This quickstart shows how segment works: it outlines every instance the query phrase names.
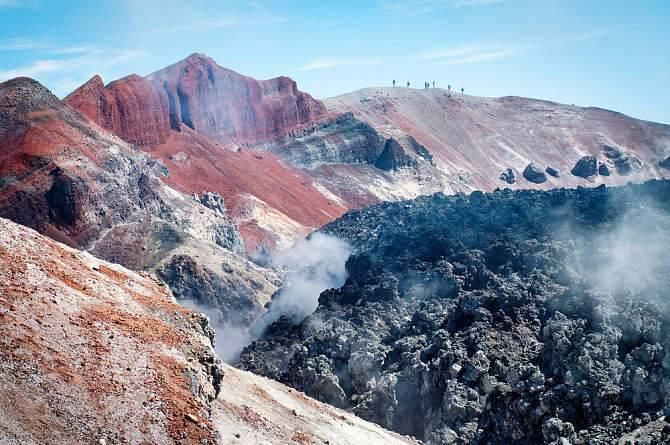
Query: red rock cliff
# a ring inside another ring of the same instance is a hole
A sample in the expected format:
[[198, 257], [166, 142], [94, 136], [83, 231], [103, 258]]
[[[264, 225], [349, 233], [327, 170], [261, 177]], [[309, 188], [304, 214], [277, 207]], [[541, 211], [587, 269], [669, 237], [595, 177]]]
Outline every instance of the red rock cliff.
[[307, 94], [299, 91], [295, 82], [290, 78], [282, 77], [264, 81], [258, 81], [219, 66], [212, 59], [200, 54], [193, 54], [184, 60], [143, 78], [135, 74], [111, 83], [105, 87], [98, 75], [65, 98], [66, 103], [78, 110], [97, 123], [128, 141], [143, 147], [151, 147], [165, 142], [170, 129], [180, 131], [183, 124], [203, 135], [222, 143], [260, 143], [273, 140], [286, 134], [295, 128], [313, 121], [326, 115], [325, 106]]

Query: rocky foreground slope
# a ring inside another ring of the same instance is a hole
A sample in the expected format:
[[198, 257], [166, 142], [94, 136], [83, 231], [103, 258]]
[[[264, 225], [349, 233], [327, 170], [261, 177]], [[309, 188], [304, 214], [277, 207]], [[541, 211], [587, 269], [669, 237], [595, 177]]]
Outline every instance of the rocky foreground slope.
[[0, 441], [4, 444], [142, 443], [166, 444], [170, 443], [213, 444], [217, 439], [212, 423], [211, 404], [220, 391], [223, 369], [211, 346], [212, 333], [204, 316], [188, 311], [177, 304], [164, 286], [147, 275], [141, 276], [50, 240], [5, 219], [0, 219]]
[[670, 181], [654, 181], [641, 185], [536, 191], [502, 191], [449, 197], [441, 194], [352, 212], [322, 230], [351, 242], [355, 252], [345, 265], [350, 276], [342, 288], [322, 292], [316, 312], [304, 320], [280, 319], [242, 354], [240, 367], [293, 386], [320, 400], [344, 408], [388, 428], [434, 444], [661, 444], [670, 442], [670, 396]]
[[58, 243], [5, 219], [0, 219], [0, 443], [29, 445], [114, 444], [349, 444], [412, 444], [412, 440], [386, 431], [352, 415], [320, 403], [281, 385], [223, 365], [216, 356], [212, 347], [213, 333], [206, 318], [179, 305], [163, 283], [146, 274], [138, 274]]

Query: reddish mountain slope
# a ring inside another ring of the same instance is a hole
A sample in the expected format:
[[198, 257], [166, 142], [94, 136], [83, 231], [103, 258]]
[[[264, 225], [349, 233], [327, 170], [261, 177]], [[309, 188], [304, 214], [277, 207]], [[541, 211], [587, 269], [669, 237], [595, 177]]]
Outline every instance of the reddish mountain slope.
[[[261, 245], [273, 247], [277, 241], [284, 245], [288, 239], [292, 239], [339, 217], [346, 211], [344, 207], [327, 198], [313, 186], [313, 180], [305, 173], [281, 162], [277, 156], [271, 153], [251, 150], [229, 151], [186, 127], [181, 133], [172, 133], [165, 143], [152, 148], [150, 154], [163, 162], [170, 172], [166, 182], [180, 190], [191, 193], [217, 192], [224, 197], [233, 217], [239, 225], [248, 251], [253, 252], [255, 248]], [[260, 213], [265, 209], [271, 210], [274, 214], [265, 220]], [[282, 225], [292, 226], [287, 233], [282, 233]]]
[[102, 127], [108, 129], [128, 142], [141, 146], [150, 146], [162, 143], [167, 139], [170, 129], [170, 111], [168, 105], [168, 99], [161, 87], [137, 75], [130, 75], [105, 87], [101, 78], [96, 75], [85, 84], [66, 98], [66, 102]]
[[104, 86], [98, 75], [68, 96], [64, 101], [98, 124], [130, 143], [140, 147], [169, 168], [168, 182], [183, 192], [201, 195], [207, 192], [217, 192], [223, 196], [240, 226], [249, 252], [260, 246], [272, 248], [278, 243], [282, 245], [342, 215], [347, 209], [315, 188], [312, 179], [269, 153], [260, 154], [239, 149], [243, 145], [269, 144], [319, 120], [327, 118], [324, 105], [307, 94], [298, 91], [295, 82], [285, 77], [263, 81], [258, 81], [221, 67], [206, 56], [195, 54], [182, 61], [146, 77], [132, 75]]
[[[228, 299], [219, 306], [224, 318], [231, 311], [238, 317], [255, 313], [262, 308], [276, 288], [274, 275], [269, 271], [258, 269], [236, 253], [244, 250], [237, 227], [231, 219], [223, 201], [212, 194], [196, 199], [168, 187], [164, 181], [169, 173], [166, 167], [97, 126], [63, 103], [36, 81], [22, 78], [0, 84], [0, 215], [27, 226], [76, 248], [88, 250], [97, 256], [137, 270], [161, 270], [169, 272], [170, 282], [179, 297], [194, 298], [193, 289], [198, 300], [217, 301], [223, 293]], [[200, 273], [193, 276], [177, 267], [185, 262]], [[198, 259], [199, 252], [209, 252], [207, 259]]]

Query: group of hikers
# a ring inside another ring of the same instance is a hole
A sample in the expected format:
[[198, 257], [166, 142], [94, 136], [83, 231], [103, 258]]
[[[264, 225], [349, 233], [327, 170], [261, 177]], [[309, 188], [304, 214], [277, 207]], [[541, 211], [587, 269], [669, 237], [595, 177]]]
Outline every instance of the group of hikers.
[[[431, 88], [431, 82], [424, 82], [424, 88], [427, 89]], [[436, 82], [432, 80], [432, 88], [436, 88]], [[396, 87], [396, 80], [392, 80], [393, 87]], [[408, 88], [410, 88], [410, 81], [407, 81], [406, 86]], [[451, 91], [451, 86], [450, 83], [447, 87], [448, 91]], [[461, 88], [461, 93], [464, 94], [464, 88]]]

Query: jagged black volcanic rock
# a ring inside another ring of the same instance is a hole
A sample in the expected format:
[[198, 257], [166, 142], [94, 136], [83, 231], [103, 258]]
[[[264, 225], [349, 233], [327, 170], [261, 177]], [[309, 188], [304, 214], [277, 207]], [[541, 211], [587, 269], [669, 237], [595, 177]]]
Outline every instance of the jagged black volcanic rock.
[[331, 404], [344, 407], [371, 421], [434, 444], [612, 444], [623, 438], [644, 436], [648, 443], [661, 444], [670, 439], [663, 416], [670, 413], [670, 318], [667, 297], [670, 286], [670, 181], [655, 181], [613, 189], [604, 188], [547, 191], [499, 191], [493, 194], [473, 193], [468, 197], [438, 195], [351, 212], [322, 230], [349, 240], [356, 250], [346, 265], [350, 276], [342, 289], [323, 292], [316, 312], [297, 326], [283, 318], [269, 328], [263, 338], [244, 350], [240, 366], [286, 383]]

